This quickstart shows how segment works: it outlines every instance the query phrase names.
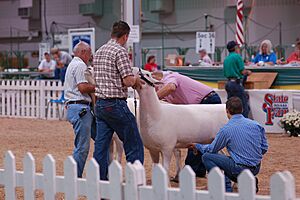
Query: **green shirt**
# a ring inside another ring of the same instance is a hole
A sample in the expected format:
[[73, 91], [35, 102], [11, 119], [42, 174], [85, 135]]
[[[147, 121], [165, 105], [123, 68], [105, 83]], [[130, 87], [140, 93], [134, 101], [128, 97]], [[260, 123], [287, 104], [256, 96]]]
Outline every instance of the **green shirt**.
[[242, 57], [238, 54], [234, 52], [232, 52], [225, 58], [223, 66], [224, 68], [224, 76], [227, 78], [239, 78], [239, 79], [243, 78], [243, 76], [241, 72], [244, 70], [244, 63]]

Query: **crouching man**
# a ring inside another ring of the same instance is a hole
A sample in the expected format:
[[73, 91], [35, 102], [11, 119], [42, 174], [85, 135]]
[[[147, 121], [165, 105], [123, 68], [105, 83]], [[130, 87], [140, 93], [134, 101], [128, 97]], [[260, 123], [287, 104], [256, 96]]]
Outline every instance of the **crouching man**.
[[[231, 181], [236, 182], [239, 174], [245, 169], [249, 169], [255, 177], [259, 172], [263, 155], [268, 151], [268, 145], [264, 128], [257, 122], [244, 117], [242, 116], [243, 108], [242, 101], [237, 97], [230, 97], [226, 103], [226, 110], [229, 120], [227, 124], [217, 133], [216, 137], [211, 144], [191, 144], [190, 147], [200, 152], [202, 156], [202, 161], [205, 167], [209, 172], [213, 167], [218, 167], [224, 171], [226, 192], [232, 192], [232, 188]], [[230, 157], [223, 154], [218, 154], [219, 151], [226, 147]], [[258, 192], [258, 180], [256, 177], [256, 192]]]

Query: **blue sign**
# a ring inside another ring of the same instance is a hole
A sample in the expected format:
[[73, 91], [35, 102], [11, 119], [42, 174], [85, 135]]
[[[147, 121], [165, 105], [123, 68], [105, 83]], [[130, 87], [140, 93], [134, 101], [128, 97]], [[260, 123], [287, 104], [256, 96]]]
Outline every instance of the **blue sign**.
[[90, 45], [91, 45], [91, 35], [73, 35], [72, 38], [72, 49], [74, 48], [76, 44], [77, 44], [81, 41], [85, 42]]

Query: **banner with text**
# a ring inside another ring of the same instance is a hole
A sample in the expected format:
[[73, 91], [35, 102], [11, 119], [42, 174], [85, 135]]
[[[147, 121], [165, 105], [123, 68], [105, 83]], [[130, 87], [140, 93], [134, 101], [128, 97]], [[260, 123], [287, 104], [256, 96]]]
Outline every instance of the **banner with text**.
[[293, 104], [292, 95], [293, 95], [291, 91], [275, 90], [267, 90], [269, 91], [263, 90], [265, 91], [260, 91], [250, 92], [250, 97], [249, 101], [252, 115], [254, 120], [258, 121], [262, 125], [265, 127], [266, 132], [271, 133], [280, 133], [285, 131], [279, 126], [279, 122], [283, 115], [293, 109]]

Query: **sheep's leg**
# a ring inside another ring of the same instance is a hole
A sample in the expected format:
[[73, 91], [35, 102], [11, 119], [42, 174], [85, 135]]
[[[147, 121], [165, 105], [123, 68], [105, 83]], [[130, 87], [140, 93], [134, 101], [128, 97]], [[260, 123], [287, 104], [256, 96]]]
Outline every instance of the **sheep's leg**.
[[171, 178], [171, 181], [176, 182], [180, 181], [179, 180], [179, 175], [181, 168], [181, 150], [179, 149], [174, 149], [173, 152], [175, 157], [176, 165], [176, 174], [174, 178]]
[[163, 161], [163, 166], [169, 175], [169, 168], [172, 155], [172, 150], [168, 150], [166, 151], [162, 151]]
[[124, 151], [123, 146], [123, 144], [121, 140], [117, 137], [115, 139], [116, 150], [117, 152], [117, 159], [120, 164], [122, 160], [123, 149]]
[[113, 161], [114, 157], [114, 139], [112, 139], [111, 142], [109, 152], [109, 163], [111, 163]]
[[151, 151], [149, 150], [152, 161], [154, 164], [158, 164], [159, 162], [159, 152], [155, 151]]

